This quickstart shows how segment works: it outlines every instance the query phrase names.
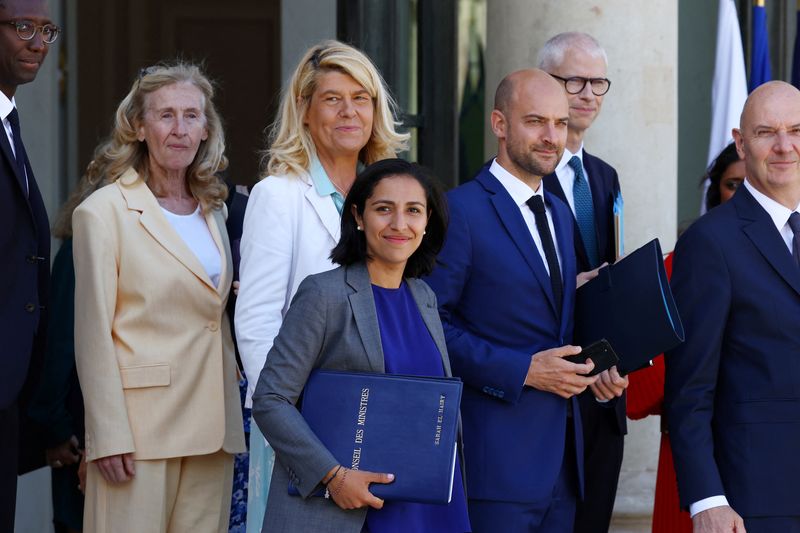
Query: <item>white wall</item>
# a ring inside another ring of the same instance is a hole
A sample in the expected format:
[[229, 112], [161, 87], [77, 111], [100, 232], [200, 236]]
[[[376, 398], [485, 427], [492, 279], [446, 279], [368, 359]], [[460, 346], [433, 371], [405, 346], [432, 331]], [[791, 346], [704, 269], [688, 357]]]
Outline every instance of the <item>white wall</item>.
[[281, 66], [282, 78], [284, 87], [291, 76], [299, 60], [309, 47], [323, 40], [336, 38], [336, 0], [282, 0], [281, 7]]

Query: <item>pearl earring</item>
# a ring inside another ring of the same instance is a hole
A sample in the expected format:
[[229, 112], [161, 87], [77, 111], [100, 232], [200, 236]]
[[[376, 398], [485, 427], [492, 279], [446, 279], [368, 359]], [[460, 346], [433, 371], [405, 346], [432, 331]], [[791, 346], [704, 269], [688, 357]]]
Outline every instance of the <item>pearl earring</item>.
[[363, 231], [362, 227], [359, 224], [357, 227], [358, 232], [359, 231]]

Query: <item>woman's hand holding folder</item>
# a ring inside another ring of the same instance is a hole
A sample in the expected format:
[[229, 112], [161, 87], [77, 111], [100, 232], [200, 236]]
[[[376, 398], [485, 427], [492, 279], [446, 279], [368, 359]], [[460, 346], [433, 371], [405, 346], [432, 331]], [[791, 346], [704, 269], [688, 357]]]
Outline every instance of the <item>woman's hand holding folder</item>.
[[337, 465], [327, 473], [323, 481], [327, 488], [327, 492], [339, 507], [346, 510], [361, 508], [367, 506], [380, 510], [385, 502], [371, 493], [368, 486], [372, 483], [382, 483], [387, 484], [394, 481], [394, 474], [354, 470]]

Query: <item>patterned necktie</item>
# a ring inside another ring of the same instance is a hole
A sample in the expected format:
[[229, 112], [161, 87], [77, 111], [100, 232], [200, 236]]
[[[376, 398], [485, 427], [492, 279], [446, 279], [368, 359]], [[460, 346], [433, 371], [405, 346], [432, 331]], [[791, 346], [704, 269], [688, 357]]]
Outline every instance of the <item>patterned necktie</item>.
[[7, 118], [11, 126], [12, 132], [15, 156], [17, 167], [26, 187], [26, 197], [28, 193], [26, 171], [26, 164], [27, 156], [22, 141], [18, 113], [16, 108], [13, 108]]
[[793, 211], [788, 220], [788, 223], [793, 233], [792, 248], [792, 254], [796, 263], [800, 268], [800, 213]]
[[591, 269], [595, 268], [600, 265], [595, 227], [594, 208], [591, 193], [588, 182], [584, 176], [581, 159], [577, 156], [573, 156], [567, 164], [574, 170], [575, 178], [573, 184], [573, 192], [575, 215], [580, 235], [583, 242]]
[[534, 195], [526, 202], [534, 214], [537, 230], [539, 234], [544, 252], [550, 275], [551, 286], [557, 311], [561, 312], [563, 289], [562, 279], [555, 246], [546, 215], [545, 208], [542, 196], [538, 195]]

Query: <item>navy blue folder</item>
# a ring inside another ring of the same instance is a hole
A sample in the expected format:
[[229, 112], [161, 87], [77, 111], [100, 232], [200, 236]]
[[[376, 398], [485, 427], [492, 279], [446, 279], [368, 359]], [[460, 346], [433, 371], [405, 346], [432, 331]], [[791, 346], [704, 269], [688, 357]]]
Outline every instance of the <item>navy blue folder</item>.
[[601, 269], [598, 276], [577, 289], [575, 320], [575, 341], [583, 346], [603, 338], [607, 339], [619, 357], [618, 369], [623, 375], [647, 366], [652, 358], [680, 344], [684, 339], [684, 331], [665, 272], [659, 240], [655, 239], [613, 264]]
[[[444, 504], [451, 500], [456, 454], [457, 432], [462, 385], [458, 378], [440, 378], [385, 374], [359, 373], [320, 370], [311, 373], [303, 392], [301, 413], [312, 430], [338, 461], [345, 467], [366, 471], [395, 474], [395, 480], [389, 484], [371, 484], [370, 491], [381, 499]], [[298, 490], [290, 484], [289, 492], [296, 495]]]

